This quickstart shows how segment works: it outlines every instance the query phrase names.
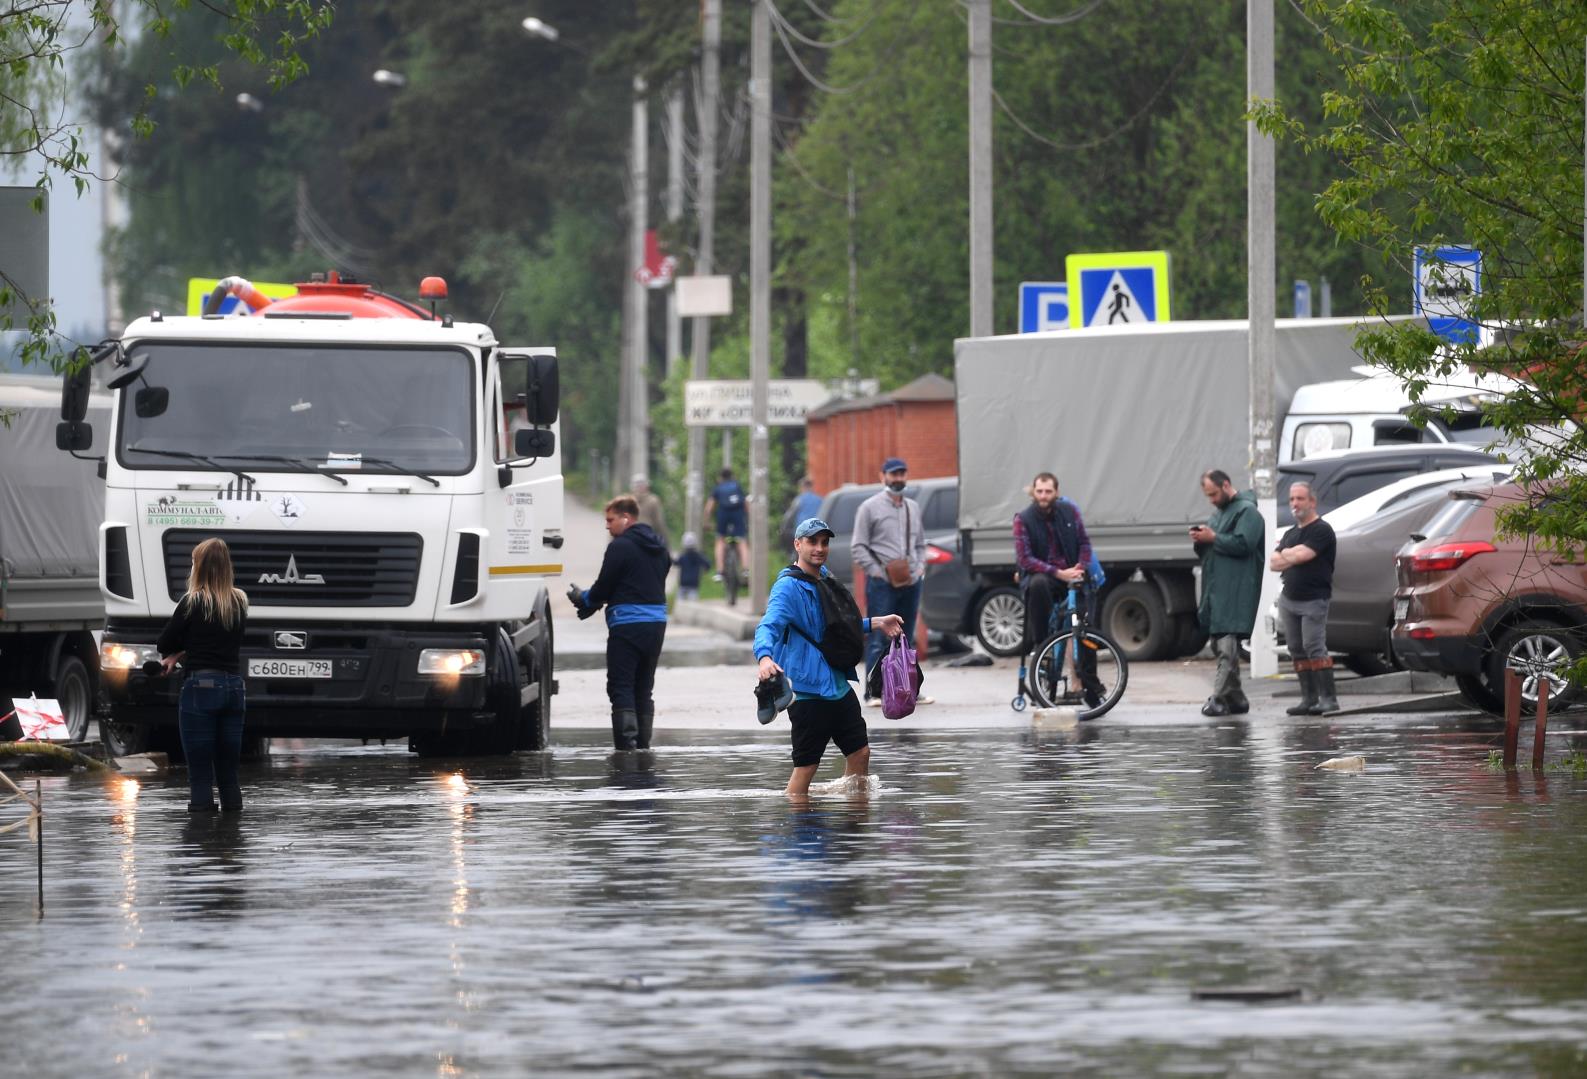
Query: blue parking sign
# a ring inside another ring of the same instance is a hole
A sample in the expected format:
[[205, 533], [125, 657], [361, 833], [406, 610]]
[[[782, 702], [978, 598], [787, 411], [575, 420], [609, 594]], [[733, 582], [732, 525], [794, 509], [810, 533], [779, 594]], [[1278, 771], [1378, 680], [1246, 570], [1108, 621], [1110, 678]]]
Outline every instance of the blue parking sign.
[[1022, 282], [1019, 287], [1020, 333], [1028, 333], [1069, 328], [1070, 322], [1067, 282]]

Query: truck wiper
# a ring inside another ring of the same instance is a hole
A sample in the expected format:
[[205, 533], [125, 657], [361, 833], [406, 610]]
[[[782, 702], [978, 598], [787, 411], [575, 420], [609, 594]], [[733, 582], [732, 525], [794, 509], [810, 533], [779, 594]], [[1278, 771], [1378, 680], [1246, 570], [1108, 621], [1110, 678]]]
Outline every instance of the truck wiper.
[[365, 466], [374, 465], [387, 471], [411, 476], [425, 481], [435, 487], [440, 487], [439, 481], [433, 477], [398, 464], [388, 459], [366, 457], [361, 458], [361, 464]]
[[220, 455], [222, 459], [280, 463], [291, 466], [295, 471], [324, 475], [335, 480], [344, 486], [348, 486], [348, 480], [337, 472], [313, 466], [302, 459], [280, 455], [266, 454], [238, 454], [234, 455]]
[[130, 452], [185, 459], [199, 462], [215, 470], [234, 474], [241, 480], [251, 483], [258, 483], [255, 478], [236, 468], [230, 468], [221, 464], [215, 458], [187, 451], [144, 448], [130, 445], [126, 447]]

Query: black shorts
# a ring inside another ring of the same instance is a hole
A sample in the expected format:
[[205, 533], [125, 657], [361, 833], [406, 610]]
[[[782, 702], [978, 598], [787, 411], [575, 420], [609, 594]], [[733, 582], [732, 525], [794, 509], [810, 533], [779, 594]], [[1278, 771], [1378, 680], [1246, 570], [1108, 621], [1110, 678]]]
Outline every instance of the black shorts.
[[792, 757], [795, 768], [819, 764], [829, 741], [834, 742], [845, 757], [868, 745], [868, 734], [858, 697], [851, 689], [843, 698], [836, 700], [817, 698], [797, 698], [788, 708], [791, 725]]

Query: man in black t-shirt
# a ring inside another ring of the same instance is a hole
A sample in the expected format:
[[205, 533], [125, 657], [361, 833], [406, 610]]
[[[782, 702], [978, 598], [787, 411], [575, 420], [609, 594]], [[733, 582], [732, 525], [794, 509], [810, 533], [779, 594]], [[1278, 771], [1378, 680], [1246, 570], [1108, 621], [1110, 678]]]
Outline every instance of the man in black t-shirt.
[[1286, 639], [1302, 693], [1301, 702], [1285, 710], [1289, 715], [1318, 715], [1338, 711], [1332, 663], [1326, 644], [1325, 634], [1337, 544], [1333, 528], [1317, 514], [1316, 499], [1308, 484], [1298, 481], [1289, 488], [1288, 501], [1297, 524], [1285, 533], [1268, 563], [1273, 571], [1282, 573], [1283, 588], [1277, 605], [1284, 622]]

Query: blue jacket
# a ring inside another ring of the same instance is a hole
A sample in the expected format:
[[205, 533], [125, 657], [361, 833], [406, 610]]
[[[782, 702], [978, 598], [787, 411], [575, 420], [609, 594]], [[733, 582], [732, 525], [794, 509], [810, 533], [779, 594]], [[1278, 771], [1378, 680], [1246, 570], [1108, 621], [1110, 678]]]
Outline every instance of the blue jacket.
[[[850, 693], [847, 682], [858, 678], [853, 672], [839, 672], [829, 664], [816, 646], [790, 627], [797, 625], [813, 640], [819, 641], [825, 629], [825, 622], [815, 585], [791, 575], [791, 567], [783, 570], [772, 586], [765, 614], [755, 632], [754, 651], [757, 661], [769, 655], [785, 671], [796, 696], [838, 700]], [[865, 618], [862, 627], [865, 632], [870, 632], [870, 618]], [[823, 565], [821, 575], [826, 578], [830, 573]]]

